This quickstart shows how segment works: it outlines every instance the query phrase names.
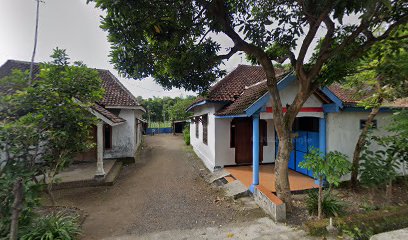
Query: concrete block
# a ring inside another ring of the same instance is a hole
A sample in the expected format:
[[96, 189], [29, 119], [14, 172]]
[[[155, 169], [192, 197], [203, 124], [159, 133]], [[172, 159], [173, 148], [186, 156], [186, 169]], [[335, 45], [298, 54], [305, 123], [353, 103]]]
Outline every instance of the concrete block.
[[271, 193], [266, 192], [261, 188], [263, 187], [256, 187], [254, 190], [254, 197], [255, 201], [266, 213], [272, 217], [272, 219], [278, 222], [282, 222], [286, 220], [286, 205], [281, 200]]
[[239, 181], [235, 181], [224, 185], [224, 189], [226, 193], [226, 196], [231, 197], [232, 197], [235, 199], [237, 199], [241, 197], [247, 196], [249, 195], [249, 191], [248, 188]]

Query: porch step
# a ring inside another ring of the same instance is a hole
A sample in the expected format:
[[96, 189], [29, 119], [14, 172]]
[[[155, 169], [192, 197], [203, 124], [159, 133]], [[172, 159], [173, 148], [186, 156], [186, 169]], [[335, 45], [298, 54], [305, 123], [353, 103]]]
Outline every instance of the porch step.
[[231, 197], [232, 197], [235, 199], [237, 199], [249, 195], [249, 191], [247, 187], [239, 181], [237, 180], [230, 183], [224, 185], [224, 188], [226, 196]]
[[220, 169], [215, 171], [211, 174], [210, 174], [209, 178], [206, 180], [210, 183], [212, 183], [227, 176], [230, 176], [231, 174], [225, 170], [224, 169]]
[[121, 171], [123, 166], [123, 162], [119, 161], [116, 161], [114, 165], [109, 172], [105, 178], [104, 183], [104, 185], [111, 186], [116, 182], [117, 178], [119, 175]]

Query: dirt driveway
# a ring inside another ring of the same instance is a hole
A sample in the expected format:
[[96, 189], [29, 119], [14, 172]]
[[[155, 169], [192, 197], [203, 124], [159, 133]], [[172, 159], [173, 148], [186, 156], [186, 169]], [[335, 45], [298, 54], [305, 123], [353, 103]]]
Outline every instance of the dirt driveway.
[[223, 199], [223, 192], [207, 184], [199, 173], [204, 170], [204, 167], [194, 154], [184, 144], [181, 137], [166, 135], [158, 135], [145, 137], [145, 145], [141, 154], [141, 161], [135, 164], [125, 166], [115, 185], [110, 187], [85, 188], [55, 191], [58, 205], [74, 206], [84, 210], [89, 214], [83, 225], [83, 239], [100, 239], [115, 236], [131, 234], [135, 236], [150, 233], [169, 230], [178, 230], [218, 226], [227, 224], [254, 220], [264, 216], [262, 210], [243, 210], [239, 203], [235, 203], [229, 199]]

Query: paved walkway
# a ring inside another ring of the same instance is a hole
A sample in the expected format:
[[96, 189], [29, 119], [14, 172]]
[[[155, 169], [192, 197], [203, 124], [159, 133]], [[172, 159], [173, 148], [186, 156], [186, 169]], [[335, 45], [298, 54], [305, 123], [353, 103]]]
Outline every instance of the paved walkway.
[[[235, 226], [239, 228], [249, 226], [259, 219], [265, 218], [265, 214], [258, 208], [250, 210], [246, 209], [242, 203], [229, 199], [224, 198], [224, 193], [220, 190], [210, 186], [199, 174], [205, 172], [204, 167], [188, 147], [184, 146], [182, 138], [170, 135], [157, 135], [145, 137], [145, 146], [141, 154], [141, 162], [131, 165], [125, 166], [115, 185], [111, 187], [101, 187], [59, 190], [55, 192], [57, 204], [72, 206], [85, 210], [88, 214], [83, 226], [83, 239], [102, 239], [107, 238], [122, 239], [137, 239], [142, 236], [146, 239], [162, 236], [167, 239], [164, 234], [180, 232], [182, 235], [174, 235], [176, 240], [188, 235], [187, 239], [195, 238], [196, 234], [215, 232], [224, 226]], [[285, 239], [285, 236], [292, 236], [292, 230], [284, 226], [275, 224], [270, 220], [265, 226], [270, 230], [264, 233], [284, 233], [280, 229], [284, 227], [287, 235], [283, 234], [281, 239]], [[258, 231], [262, 229], [251, 228], [247, 231]], [[224, 229], [221, 238], [225, 236], [225, 231], [233, 231]]]

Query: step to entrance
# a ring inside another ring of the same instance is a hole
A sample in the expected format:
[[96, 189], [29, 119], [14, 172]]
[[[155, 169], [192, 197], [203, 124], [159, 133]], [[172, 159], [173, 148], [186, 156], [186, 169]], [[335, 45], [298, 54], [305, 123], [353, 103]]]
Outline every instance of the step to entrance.
[[231, 197], [232, 197], [235, 199], [237, 199], [245, 196], [249, 196], [250, 193], [247, 187], [239, 181], [233, 181], [233, 182], [225, 184], [223, 187], [225, 191], [226, 196]]

